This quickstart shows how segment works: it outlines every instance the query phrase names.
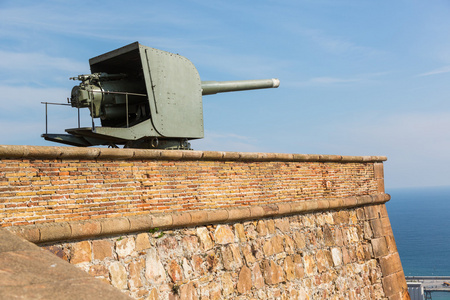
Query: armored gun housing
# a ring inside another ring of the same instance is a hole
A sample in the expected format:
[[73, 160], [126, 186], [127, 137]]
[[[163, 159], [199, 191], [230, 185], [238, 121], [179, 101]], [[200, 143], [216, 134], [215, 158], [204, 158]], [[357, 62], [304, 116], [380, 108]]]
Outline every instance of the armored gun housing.
[[204, 138], [202, 95], [207, 95], [225, 92], [279, 87], [279, 79], [232, 81], [201, 81], [197, 70], [191, 62], [183, 56], [144, 46], [137, 42], [90, 59], [91, 74], [77, 76], [70, 79], [82, 81], [73, 88], [69, 102], [73, 108], [89, 108], [92, 119], [100, 118], [101, 126], [95, 126], [92, 120], [92, 127], [66, 129], [66, 134], [51, 134], [47, 132], [42, 135], [46, 140], [75, 146], [116, 145], [132, 148], [191, 149], [188, 140]]

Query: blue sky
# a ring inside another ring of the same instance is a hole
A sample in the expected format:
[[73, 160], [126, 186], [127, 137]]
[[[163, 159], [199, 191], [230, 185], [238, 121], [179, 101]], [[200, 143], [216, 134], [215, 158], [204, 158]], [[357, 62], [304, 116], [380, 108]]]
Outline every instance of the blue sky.
[[[136, 41], [144, 45], [183, 55], [193, 62], [203, 80], [231, 80], [279, 78], [282, 86], [276, 89], [219, 94], [204, 97], [205, 139], [191, 142], [195, 150], [207, 150], [356, 155], [384, 155], [388, 157], [385, 167], [386, 188], [424, 186], [450, 185], [450, 101], [450, 3], [446, 1], [335, 1], [329, 0], [259, 1], [42, 1], [0, 0], [0, 125], [3, 129], [0, 133], [0, 144], [53, 145], [39, 137], [45, 130], [44, 107], [40, 101], [65, 102], [76, 82], [69, 81], [69, 77], [89, 73], [88, 59]], [[55, 133], [76, 126], [76, 110], [69, 107], [50, 107], [49, 112], [49, 131]], [[82, 120], [89, 125], [88, 110]]]

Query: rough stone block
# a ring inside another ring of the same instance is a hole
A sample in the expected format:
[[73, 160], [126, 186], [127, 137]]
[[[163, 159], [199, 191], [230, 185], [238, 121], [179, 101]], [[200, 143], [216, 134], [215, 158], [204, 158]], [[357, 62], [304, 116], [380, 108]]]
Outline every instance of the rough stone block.
[[142, 251], [151, 247], [150, 240], [149, 242], [149, 237], [148, 233], [141, 233], [136, 236], [135, 247], [135, 251]]
[[180, 300], [187, 300], [194, 299], [198, 299], [198, 297], [195, 286], [194, 285], [191, 281], [190, 283], [182, 285], [180, 288]]
[[70, 263], [72, 264], [76, 264], [86, 262], [90, 262], [91, 260], [92, 251], [91, 249], [91, 245], [89, 241], [83, 241], [75, 243], [72, 246], [71, 252]]
[[384, 291], [387, 297], [389, 297], [393, 296], [393, 295], [401, 292], [401, 287], [399, 286], [398, 277], [397, 273], [387, 276], [382, 278], [382, 283]]
[[93, 265], [91, 266], [90, 267], [88, 273], [93, 276], [96, 277], [98, 276], [107, 277], [109, 276], [109, 271], [107, 267], [103, 265]]
[[223, 264], [225, 269], [228, 270], [235, 270], [239, 268], [243, 265], [242, 257], [238, 246], [234, 244], [230, 244], [224, 247], [222, 252], [223, 258]]
[[275, 227], [281, 231], [282, 232], [286, 233], [290, 231], [290, 224], [287, 218], [276, 218], [274, 224], [275, 222]]
[[338, 266], [340, 266], [342, 263], [342, 253], [340, 249], [341, 248], [332, 248], [331, 251], [332, 260], [335, 267]]
[[372, 219], [370, 222], [372, 232], [374, 237], [376, 238], [384, 236], [385, 234], [382, 222], [381, 223], [381, 219]]
[[132, 255], [134, 256], [136, 255], [135, 250], [135, 242], [134, 237], [130, 236], [132, 237], [128, 237], [121, 239], [117, 240], [115, 243], [115, 250], [119, 258], [124, 258], [128, 257]]
[[171, 260], [169, 263], [168, 270], [168, 274], [172, 281], [177, 284], [179, 282], [183, 280], [183, 273], [180, 266], [177, 262], [176, 260]]
[[247, 241], [247, 240], [244, 227], [241, 223], [236, 223], [234, 226], [235, 231], [235, 235], [240, 243], [243, 243]]
[[265, 260], [261, 262], [262, 266], [262, 271], [266, 284], [273, 285], [277, 284], [284, 281], [285, 279], [284, 273], [283, 269], [272, 260]]
[[381, 238], [376, 238], [371, 240], [374, 254], [375, 258], [378, 258], [386, 255], [389, 253], [389, 249], [388, 249], [385, 237], [379, 237]]
[[366, 215], [366, 219], [368, 220], [377, 219], [381, 217], [380, 206], [378, 205], [368, 205], [370, 206], [365, 206], [364, 209]]
[[291, 281], [295, 279], [295, 267], [292, 259], [289, 255], [284, 261], [283, 265], [283, 269], [286, 275], [286, 279], [287, 281]]
[[47, 246], [41, 247], [44, 249], [51, 252], [52, 253], [58, 257], [66, 261], [70, 260], [69, 259], [66, 252], [65, 252], [63, 247], [56, 245], [50, 245], [52, 246]]
[[218, 225], [214, 233], [214, 239], [217, 244], [226, 244], [233, 243], [235, 239], [235, 237], [232, 230], [231, 229], [228, 225]]
[[379, 260], [383, 275], [386, 276], [396, 273], [402, 270], [402, 267], [399, 255], [398, 253], [394, 253], [387, 256], [381, 257]]
[[311, 276], [315, 274], [315, 265], [316, 265], [314, 256], [312, 255], [307, 254], [303, 257], [304, 261], [304, 265], [305, 271], [308, 276]]
[[390, 221], [388, 217], [382, 217], [380, 220], [381, 222], [384, 234], [385, 235], [393, 235], [393, 232], [391, 226]]
[[106, 258], [114, 257], [113, 256], [112, 244], [110, 241], [106, 240], [93, 240], [92, 242], [92, 246], [93, 258], [96, 260], [103, 260]]
[[111, 280], [111, 284], [115, 287], [122, 290], [127, 288], [128, 284], [127, 283], [127, 278], [128, 278], [126, 269], [125, 268], [121, 262], [115, 261], [110, 264], [109, 269]]
[[227, 272], [225, 272], [220, 276], [220, 280], [222, 284], [222, 294], [225, 298], [226, 297], [234, 293], [235, 289], [235, 285], [232, 278], [231, 273]]
[[159, 285], [165, 282], [166, 280], [166, 273], [164, 267], [161, 262], [155, 248], [150, 248], [147, 254], [145, 264], [145, 277], [150, 284], [155, 285]]
[[244, 265], [239, 273], [239, 276], [237, 284], [237, 289], [238, 293], [242, 294], [246, 294], [247, 293], [251, 290], [252, 286], [252, 274], [251, 270], [247, 267], [245, 266]]
[[394, 237], [392, 234], [385, 236], [386, 240], [386, 242], [390, 253], [394, 253], [398, 251], [397, 248]]
[[198, 238], [199, 238], [201, 245], [202, 249], [205, 251], [206, 251], [214, 247], [214, 244], [212, 240], [209, 232], [207, 228], [205, 227], [198, 227], [196, 230]]
[[131, 262], [129, 265], [129, 275], [128, 282], [129, 288], [134, 289], [136, 289], [142, 287], [143, 285], [141, 278], [141, 273], [145, 266], [145, 263], [143, 259], [140, 260]]
[[256, 260], [255, 256], [254, 256], [250, 245], [249, 244], [245, 244], [247, 245], [241, 246], [242, 253], [244, 257], [245, 261], [247, 265], [248, 266], [249, 266], [256, 262]]

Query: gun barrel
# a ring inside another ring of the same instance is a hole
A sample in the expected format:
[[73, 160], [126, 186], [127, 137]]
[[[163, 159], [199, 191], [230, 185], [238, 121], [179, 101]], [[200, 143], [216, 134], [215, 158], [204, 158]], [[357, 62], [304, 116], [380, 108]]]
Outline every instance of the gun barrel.
[[202, 91], [202, 95], [207, 95], [219, 93], [237, 91], [258, 89], [271, 88], [276, 88], [280, 85], [280, 81], [274, 78], [272, 79], [252, 80], [230, 81], [202, 81], [201, 83]]

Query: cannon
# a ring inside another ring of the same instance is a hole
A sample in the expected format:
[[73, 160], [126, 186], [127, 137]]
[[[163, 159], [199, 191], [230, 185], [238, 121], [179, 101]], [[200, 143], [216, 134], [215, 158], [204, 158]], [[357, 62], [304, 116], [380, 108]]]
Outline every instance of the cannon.
[[[190, 149], [189, 140], [204, 138], [203, 112], [202, 95], [207, 95], [226, 92], [278, 87], [280, 83], [278, 79], [231, 81], [201, 81], [197, 69], [188, 59], [180, 55], [144, 46], [136, 42], [96, 57], [89, 59], [91, 73], [70, 78], [74, 80], [79, 80], [80, 84], [73, 87], [69, 103], [73, 108], [89, 108], [93, 126], [66, 129], [66, 134], [41, 134], [44, 139], [55, 142], [76, 146], [87, 146], [106, 145], [115, 147], [122, 145], [127, 148], [162, 149]], [[102, 126], [95, 126], [94, 118], [99, 118]]]

